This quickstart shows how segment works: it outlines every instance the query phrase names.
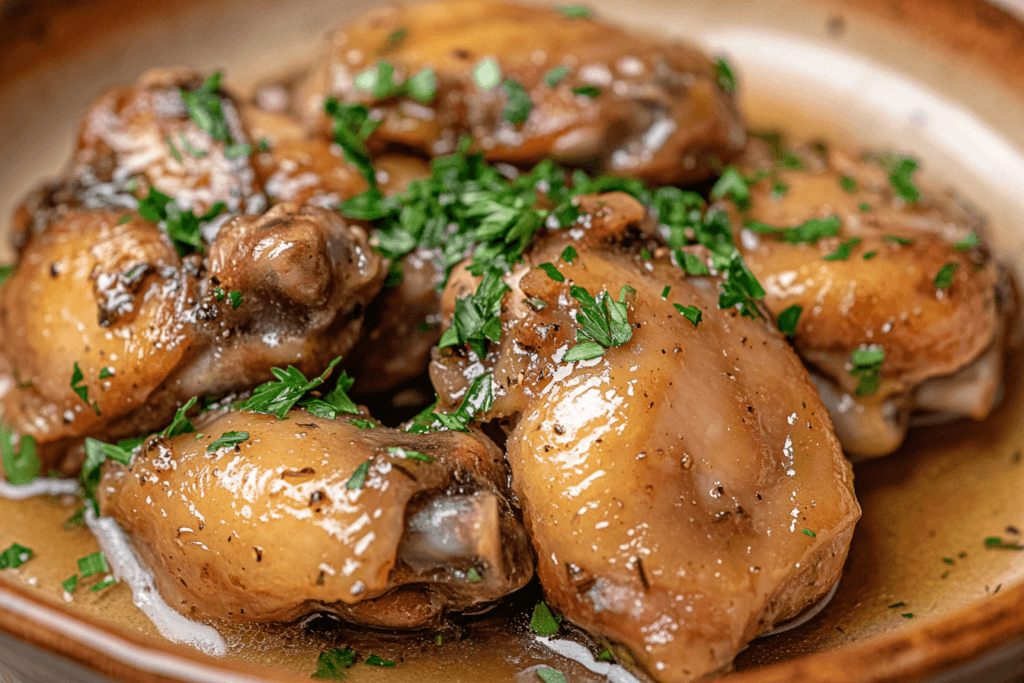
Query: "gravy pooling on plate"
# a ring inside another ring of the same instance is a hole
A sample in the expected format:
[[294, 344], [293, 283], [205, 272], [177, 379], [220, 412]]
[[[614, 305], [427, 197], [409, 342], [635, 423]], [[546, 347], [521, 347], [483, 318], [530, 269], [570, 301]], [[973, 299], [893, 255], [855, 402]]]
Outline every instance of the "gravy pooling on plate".
[[[750, 640], [814, 607], [834, 591], [860, 511], [844, 454], [874, 458], [901, 445], [912, 410], [983, 418], [994, 404], [1002, 371], [1005, 295], [982, 242], [984, 221], [962, 204], [917, 186], [909, 157], [748, 142], [730, 66], [683, 45], [629, 34], [595, 20], [586, 9], [459, 1], [374, 12], [332, 37], [324, 57], [296, 87], [247, 104], [226, 92], [220, 75], [173, 69], [148, 72], [137, 85], [102, 95], [85, 117], [77, 153], [66, 175], [30, 196], [16, 216], [17, 263], [0, 289], [0, 319], [9, 333], [0, 352], [5, 474], [17, 486], [46, 471], [80, 475], [87, 504], [118, 521], [154, 574], [166, 602], [187, 616], [217, 624], [291, 622], [325, 612], [417, 643], [426, 631], [449, 632], [471, 615], [531, 601], [534, 634], [573, 639], [639, 677], [680, 683], [725, 670]], [[437, 399], [393, 430], [352, 400], [400, 389], [427, 372]], [[334, 648], [319, 663], [325, 669], [390, 663], [369, 652]]]

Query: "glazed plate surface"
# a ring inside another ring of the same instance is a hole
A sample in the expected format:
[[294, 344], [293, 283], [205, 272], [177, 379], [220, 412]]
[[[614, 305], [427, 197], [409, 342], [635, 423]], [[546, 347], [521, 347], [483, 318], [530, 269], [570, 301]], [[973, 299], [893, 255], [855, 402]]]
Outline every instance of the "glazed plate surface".
[[[1019, 273], [1024, 266], [1024, 24], [982, 2], [948, 0], [833, 2], [813, 0], [595, 0], [589, 4], [610, 21], [694, 41], [714, 53], [727, 53], [739, 69], [743, 103], [753, 129], [782, 129], [797, 137], [816, 136], [851, 145], [900, 148], [922, 158], [926, 183], [954, 187], [990, 216], [988, 239], [1000, 261]], [[864, 511], [837, 594], [820, 616], [797, 630], [756, 641], [737, 660], [733, 681], [749, 681], [1024, 680], [1024, 552], [987, 548], [983, 539], [1024, 528], [1024, 364], [1019, 351], [1011, 358], [1002, 405], [987, 421], [918, 427], [896, 456], [856, 467], [856, 489]], [[204, 70], [224, 69], [227, 86], [246, 95], [260, 83], [294, 73], [315, 56], [325, 32], [375, 5], [365, 0], [286, 2], [282, 0], [166, 0], [160, 3], [48, 0], [5, 3], [0, 15], [0, 233], [7, 230], [12, 209], [28, 189], [58, 173], [69, 157], [79, 118], [95, 94], [108, 87], [134, 81], [146, 68], [181, 64]], [[0, 680], [62, 680], [93, 675], [59, 660], [41, 667], [44, 655], [17, 642], [24, 641], [114, 679], [187, 681], [307, 680], [320, 649], [358, 643], [366, 635], [316, 623], [311, 628], [229, 628], [230, 655], [220, 661], [165, 642], [132, 603], [127, 587], [120, 584], [101, 594], [80, 592], [66, 603], [59, 583], [72, 572], [74, 559], [97, 549], [85, 529], [64, 532], [60, 525], [75, 509], [75, 501], [43, 500], [19, 503], [0, 499], [0, 547], [18, 541], [32, 546], [38, 559], [0, 575], [0, 631]], [[397, 669], [354, 668], [351, 680], [442, 682], [516, 681], [519, 673], [540, 662], [559, 667], [572, 682], [606, 679], [556, 655], [531, 636], [523, 619], [486, 616], [467, 625], [463, 640], [437, 648], [431, 634], [373, 643], [380, 655], [403, 661]], [[0, 261], [11, 258], [4, 241]]]

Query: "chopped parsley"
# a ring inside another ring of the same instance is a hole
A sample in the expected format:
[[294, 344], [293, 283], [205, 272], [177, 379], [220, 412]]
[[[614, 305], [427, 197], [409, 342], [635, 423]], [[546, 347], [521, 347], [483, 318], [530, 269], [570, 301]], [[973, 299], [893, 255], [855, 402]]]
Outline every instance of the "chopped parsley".
[[736, 167], [730, 165], [723, 170], [722, 174], [713, 186], [710, 195], [712, 201], [718, 201], [724, 199], [730, 199], [739, 209], [745, 209], [749, 206], [750, 194], [750, 186], [749, 182]]
[[364, 462], [358, 466], [349, 479], [346, 484], [346, 489], [351, 490], [358, 490], [363, 488], [369, 472], [369, 468], [372, 462], [372, 459]]
[[98, 376], [100, 380], [115, 376], [114, 369], [110, 366], [102, 367]]
[[724, 91], [730, 93], [735, 92], [737, 88], [737, 80], [731, 65], [725, 56], [721, 56], [715, 62], [715, 70], [719, 87]]
[[871, 210], [871, 206], [867, 203], [865, 202], [861, 202], [858, 207], [861, 212], [867, 212]]
[[841, 226], [841, 222], [838, 216], [833, 215], [827, 218], [821, 219], [817, 218], [808, 220], [798, 226], [790, 228], [781, 228], [754, 221], [748, 222], [744, 227], [760, 234], [770, 234], [780, 237], [789, 244], [813, 244], [823, 238], [836, 236]]
[[307, 380], [304, 374], [291, 365], [285, 370], [275, 367], [270, 370], [276, 379], [265, 383], [255, 388], [250, 398], [238, 405], [238, 409], [259, 413], [276, 415], [280, 419], [285, 419], [287, 412], [297, 405], [305, 408], [312, 414], [325, 419], [334, 419], [341, 413], [358, 414], [358, 408], [346, 394], [354, 382], [344, 371], [340, 374], [335, 389], [321, 398], [306, 395], [322, 384], [341, 360], [340, 356], [332, 361], [320, 376]]
[[98, 417], [101, 413], [97, 401], [90, 402], [88, 396], [88, 387], [82, 384], [84, 380], [84, 375], [76, 361], [73, 366], [73, 371], [70, 386], [83, 402], [92, 407]]
[[202, 130], [207, 133], [215, 140], [229, 143], [233, 143], [223, 112], [222, 103], [218, 94], [221, 89], [221, 72], [217, 71], [204, 80], [201, 86], [194, 91], [179, 90], [192, 121]]
[[859, 237], [855, 237], [841, 243], [836, 250], [832, 253], [823, 257], [824, 260], [829, 261], [847, 260], [850, 256], [853, 248], [861, 243], [862, 239]]
[[371, 420], [359, 419], [352, 419], [348, 422], [353, 425], [362, 430], [376, 429], [377, 424]]
[[863, 256], [863, 260], [869, 260], [873, 258], [878, 254], [877, 250], [871, 250], [873, 251], [866, 252]]
[[0, 285], [6, 282], [9, 278], [13, 276], [16, 271], [17, 266], [13, 264], [9, 264], [0, 266]]
[[452, 326], [444, 332], [438, 344], [439, 348], [460, 345], [468, 345], [481, 359], [485, 356], [488, 341], [496, 341], [500, 338], [501, 328], [499, 316], [502, 297], [509, 289], [502, 279], [500, 271], [489, 266], [474, 294], [456, 300]]
[[559, 621], [554, 615], [548, 606], [544, 601], [540, 601], [536, 605], [533, 612], [530, 624], [530, 629], [539, 636], [546, 637], [554, 635], [559, 630]]
[[1024, 546], [1019, 543], [1002, 539], [1002, 537], [992, 536], [984, 538], [984, 544], [986, 548], [996, 549], [1013, 550], [1019, 551], [1024, 550]]
[[681, 315], [692, 323], [696, 328], [702, 319], [702, 312], [696, 305], [687, 306], [683, 306], [674, 302], [673, 306]]
[[790, 151], [786, 150], [783, 153], [779, 162], [782, 167], [791, 170], [800, 170], [804, 168], [804, 162], [798, 155]]
[[179, 138], [183, 146], [190, 156], [197, 159], [200, 159], [208, 156], [208, 152], [196, 149], [191, 145], [186, 136], [182, 133]]
[[548, 667], [538, 667], [535, 671], [538, 677], [542, 681], [545, 683], [566, 683], [565, 675], [559, 670]]
[[379, 60], [375, 67], [359, 74], [354, 79], [354, 84], [356, 88], [370, 92], [374, 100], [380, 100], [405, 96], [407, 95], [424, 104], [432, 102], [436, 94], [436, 75], [432, 68], [425, 68], [416, 74], [401, 82], [396, 82], [394, 78], [395, 68], [391, 63], [385, 60]]
[[557, 268], [555, 265], [549, 262], [538, 264], [537, 268], [544, 271], [550, 279], [558, 283], [565, 283], [565, 278]]
[[471, 567], [466, 573], [466, 579], [471, 583], [479, 583], [483, 580], [480, 574], [476, 569]]
[[42, 463], [38, 456], [36, 441], [31, 435], [21, 435], [18, 451], [14, 447], [14, 432], [0, 421], [0, 453], [5, 474], [7, 479], [12, 485], [19, 486], [27, 484], [39, 477], [42, 471]]
[[844, 191], [851, 194], [856, 192], [858, 188], [857, 180], [847, 175], [842, 175], [839, 179], [839, 185]]
[[107, 560], [103, 552], [96, 552], [78, 559], [77, 564], [82, 578], [86, 578], [93, 575], [103, 573], [108, 573], [110, 570]]
[[231, 304], [233, 310], [237, 310], [241, 304], [243, 299], [243, 296], [241, 292], [237, 290], [232, 290], [228, 295], [228, 299]]
[[578, 256], [578, 252], [572, 245], [565, 247], [561, 254], [561, 259], [571, 265], [575, 262], [574, 261]]
[[875, 345], [874, 347], [854, 349], [852, 353], [852, 368], [849, 374], [859, 379], [856, 389], [856, 395], [861, 396], [873, 395], [877, 392], [880, 379], [880, 369], [885, 357], [884, 349]]
[[914, 183], [912, 177], [913, 173], [918, 169], [918, 161], [912, 157], [895, 154], [891, 154], [881, 158], [881, 165], [889, 174], [889, 182], [895, 194], [908, 203], [917, 203], [921, 197], [920, 191]]
[[914, 613], [913, 613], [907, 612], [909, 613], [902, 613], [901, 616], [906, 619], [910, 619], [914, 617]]
[[521, 84], [514, 80], [507, 79], [502, 83], [509, 101], [503, 111], [503, 116], [505, 120], [514, 125], [518, 125], [524, 123], [528, 118], [533, 105], [528, 94]]
[[947, 263], [941, 267], [934, 279], [934, 284], [937, 289], [945, 289], [951, 286], [959, 266], [954, 263]]
[[645, 249], [640, 249], [640, 255], [641, 259], [645, 261], [649, 261], [653, 260], [653, 255], [649, 250]]
[[78, 580], [79, 578], [77, 574], [75, 574], [61, 583], [63, 590], [69, 593], [73, 593], [77, 587]]
[[816, 538], [816, 532], [806, 528], [802, 528], [802, 533], [807, 536], [812, 538]]
[[777, 329], [783, 334], [787, 336], [792, 336], [796, 334], [799, 320], [802, 314], [802, 306], [794, 304], [785, 309], [778, 315], [777, 322]]
[[887, 234], [883, 236], [883, 240], [900, 245], [905, 246], [914, 244], [915, 240], [894, 235]]
[[563, 357], [562, 362], [571, 362], [596, 358], [602, 356], [610, 347], [623, 345], [632, 338], [633, 328], [628, 319], [628, 303], [624, 300], [631, 288], [624, 286], [620, 292], [619, 301], [614, 301], [606, 290], [595, 298], [584, 288], [573, 285], [570, 289], [570, 294], [580, 305], [580, 309], [576, 316], [578, 344], [567, 351]]
[[182, 162], [183, 158], [175, 146], [172, 139], [170, 135], [166, 135], [165, 140], [171, 152], [172, 157], [176, 159], [178, 162]]
[[582, 85], [571, 88], [572, 94], [587, 97], [591, 99], [597, 99], [601, 94], [601, 90], [599, 87], [592, 85]]
[[560, 13], [567, 18], [589, 18], [592, 16], [592, 12], [587, 6], [581, 5], [565, 5], [554, 8]]
[[395, 667], [396, 663], [393, 661], [384, 659], [375, 654], [371, 654], [365, 661], [366, 665], [382, 667]]
[[466, 393], [457, 410], [453, 413], [433, 413], [433, 417], [445, 427], [450, 430], [468, 432], [468, 425], [477, 414], [484, 413], [491, 409], [493, 405], [493, 375], [489, 373], [475, 378]]
[[411, 98], [423, 104], [431, 103], [435, 98], [437, 84], [436, 75], [433, 69], [426, 68], [409, 78], [406, 82], [406, 87]]
[[888, 609], [893, 609], [900, 608], [906, 606], [906, 603], [902, 601], [891, 604], [891, 605], [888, 606]]
[[606, 661], [610, 662], [614, 661], [614, 657], [609, 649], [605, 649], [594, 658], [598, 661]]
[[347, 674], [346, 670], [355, 664], [355, 651], [350, 648], [338, 648], [322, 652], [318, 655], [316, 671], [311, 675], [311, 679], [342, 681]]
[[161, 432], [161, 436], [165, 438], [172, 438], [179, 435], [194, 433], [196, 430], [192, 422], [186, 415], [189, 410], [196, 404], [197, 398], [193, 397], [177, 410], [169, 425]]
[[218, 216], [225, 208], [225, 204], [221, 202], [214, 203], [203, 215], [198, 217], [191, 211], [182, 211], [178, 205], [171, 197], [151, 187], [146, 197], [139, 200], [137, 210], [141, 217], [157, 224], [172, 240], [179, 254], [183, 256], [194, 251], [203, 253], [204, 245], [200, 228], [202, 223], [207, 222]]
[[238, 143], [236, 144], [232, 144], [225, 146], [224, 155], [227, 159], [232, 159], [252, 155], [253, 149], [251, 145], [247, 143]]
[[248, 432], [230, 431], [222, 434], [221, 437], [210, 443], [207, 449], [207, 453], [212, 453], [222, 448], [227, 448], [236, 447], [248, 440], [250, 436]]
[[355, 167], [370, 185], [371, 190], [376, 190], [377, 183], [366, 142], [369, 137], [381, 124], [382, 120], [371, 119], [366, 106], [357, 104], [343, 104], [333, 97], [329, 97], [325, 103], [325, 112], [333, 118], [332, 131], [335, 142], [341, 147], [344, 158]]
[[703, 260], [694, 254], [677, 250], [675, 253], [676, 261], [688, 274], [695, 275], [706, 275], [710, 274], [709, 269]]
[[103, 590], [113, 585], [117, 582], [116, 578], [110, 576], [96, 584], [89, 589], [92, 592], [98, 592]]
[[32, 549], [14, 542], [10, 547], [0, 553], [0, 570], [19, 567], [26, 563], [32, 557], [33, 553]]
[[569, 69], [566, 65], [562, 65], [553, 68], [546, 73], [544, 77], [545, 83], [550, 87], [554, 87], [568, 75]]
[[387, 447], [387, 452], [390, 454], [403, 459], [408, 459], [431, 463], [436, 461], [436, 458], [425, 454], [421, 452], [397, 446]]
[[399, 27], [391, 32], [386, 39], [386, 46], [389, 48], [397, 47], [408, 35], [408, 29], [404, 27]]
[[666, 285], [662, 291], [661, 296], [662, 300], [667, 299], [667, 298], [671, 290], [671, 287]]
[[967, 251], [980, 245], [980, 240], [977, 234], [972, 231], [965, 236], [961, 241], [955, 243], [954, 247], [959, 251]]
[[497, 62], [493, 59], [487, 59], [482, 61], [474, 68], [473, 75], [474, 80], [478, 87], [484, 90], [490, 90], [497, 86], [501, 80], [501, 69]]

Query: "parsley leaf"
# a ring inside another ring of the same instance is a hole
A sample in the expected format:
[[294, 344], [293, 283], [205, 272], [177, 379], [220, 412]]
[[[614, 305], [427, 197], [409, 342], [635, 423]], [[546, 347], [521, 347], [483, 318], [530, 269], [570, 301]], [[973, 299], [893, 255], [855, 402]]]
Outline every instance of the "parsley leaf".
[[111, 576], [96, 584], [89, 589], [92, 592], [98, 592], [103, 590], [117, 583], [117, 579]]
[[16, 271], [17, 266], [13, 264], [9, 264], [0, 266], [0, 286], [9, 279], [9, 278], [13, 276]]
[[536, 634], [543, 637], [548, 637], [554, 635], [559, 630], [559, 624], [549, 607], [544, 601], [540, 601], [536, 605], [533, 612], [530, 624], [530, 629]]
[[545, 683], [566, 683], [565, 675], [559, 670], [548, 667], [538, 667], [535, 671], [538, 677]]
[[709, 268], [703, 260], [694, 254], [677, 250], [675, 253], [676, 262], [689, 274], [698, 276], [710, 274]]
[[69, 593], [73, 593], [77, 586], [79, 576], [76, 574], [62, 582], [62, 586], [63, 590]]
[[151, 187], [146, 197], [138, 201], [137, 211], [143, 218], [159, 225], [173, 241], [179, 255], [183, 256], [194, 251], [202, 253], [204, 249], [204, 243], [201, 234], [201, 224], [209, 221], [216, 217], [225, 209], [224, 202], [216, 202], [204, 215], [197, 217], [191, 210], [183, 212], [171, 197]]
[[832, 253], [823, 257], [824, 260], [829, 261], [845, 260], [849, 259], [853, 248], [862, 242], [861, 237], [855, 237], [841, 243], [836, 250]]
[[88, 387], [80, 384], [84, 381], [84, 375], [76, 361], [73, 366], [73, 372], [70, 385], [73, 390], [79, 397], [85, 403], [93, 408], [97, 416], [100, 416], [100, 410], [96, 401], [90, 402], [88, 396]]
[[851, 194], [856, 192], [858, 188], [858, 182], [853, 178], [843, 174], [839, 179], [839, 184], [844, 191]]
[[816, 538], [816, 532], [806, 528], [802, 528], [802, 533], [807, 536], [812, 538]]
[[406, 86], [410, 96], [415, 100], [423, 104], [431, 103], [436, 98], [436, 88], [437, 84], [435, 72], [430, 68], [424, 68], [406, 81]]
[[731, 199], [738, 208], [743, 209], [749, 207], [750, 190], [748, 181], [735, 166], [730, 165], [723, 170], [722, 174], [713, 186], [710, 195], [712, 201], [718, 201], [722, 199]]
[[561, 65], [551, 69], [545, 74], [544, 79], [545, 83], [550, 87], [554, 87], [568, 75], [569, 69], [566, 65]]
[[329, 97], [325, 103], [325, 112], [333, 118], [332, 130], [335, 141], [341, 148], [344, 158], [362, 174], [369, 184], [371, 191], [375, 191], [378, 186], [366, 142], [370, 135], [381, 125], [382, 121], [371, 119], [367, 107], [357, 104], [341, 104], [335, 97]]
[[572, 265], [574, 261], [578, 256], [578, 252], [572, 245], [565, 247], [560, 256], [562, 260]]
[[980, 240], [977, 234], [972, 231], [965, 236], [961, 241], [957, 242], [954, 246], [958, 251], [967, 251], [980, 245]]
[[579, 344], [566, 352], [561, 362], [571, 362], [599, 357], [609, 348], [623, 345], [632, 338], [633, 328], [628, 319], [628, 303], [624, 302], [629, 287], [623, 287], [618, 301], [614, 301], [606, 290], [595, 298], [584, 288], [574, 285], [570, 289], [570, 294], [580, 305], [580, 311], [575, 315], [578, 327], [576, 337]]
[[19, 449], [15, 452], [13, 440], [14, 432], [0, 421], [0, 453], [5, 474], [8, 481], [13, 485], [18, 486], [27, 484], [39, 477], [42, 471], [42, 464], [37, 454], [36, 440], [30, 435], [21, 435]]
[[408, 459], [431, 463], [436, 461], [436, 458], [425, 454], [421, 452], [397, 446], [387, 447], [387, 452], [390, 454], [403, 459]]
[[609, 649], [605, 649], [595, 657], [597, 661], [607, 661], [611, 662], [615, 660], [612, 654]]
[[599, 87], [592, 85], [582, 85], [571, 88], [572, 94], [587, 97], [591, 99], [595, 99], [599, 97], [601, 93], [601, 89]]
[[494, 400], [493, 391], [493, 375], [489, 373], [475, 378], [466, 393], [457, 410], [453, 413], [433, 413], [434, 417], [449, 430], [468, 432], [468, 425], [477, 414], [484, 413], [491, 409]]
[[725, 56], [721, 56], [715, 62], [715, 69], [718, 83], [720, 88], [724, 91], [730, 93], [735, 92], [737, 88], [737, 80], [731, 65]]
[[382, 667], [394, 667], [397, 665], [394, 661], [382, 659], [382, 658], [375, 654], [371, 654], [365, 661], [366, 665]]
[[959, 266], [955, 263], [947, 263], [941, 267], [934, 279], [934, 284], [937, 289], [945, 289], [951, 286]]
[[200, 129], [207, 133], [215, 140], [233, 143], [223, 114], [222, 103], [218, 94], [221, 89], [222, 72], [218, 71], [208, 77], [198, 89], [191, 91], [179, 90], [190, 117]]
[[238, 409], [259, 413], [276, 415], [280, 419], [284, 419], [288, 411], [298, 404], [313, 414], [328, 419], [334, 419], [340, 413], [358, 414], [358, 409], [348, 397], [346, 393], [354, 381], [344, 373], [339, 377], [336, 389], [321, 399], [313, 397], [302, 399], [306, 394], [321, 385], [341, 360], [340, 356], [332, 361], [321, 375], [311, 380], [307, 380], [303, 373], [291, 365], [285, 370], [275, 367], [270, 370], [276, 378], [255, 388], [251, 397], [239, 405]]
[[248, 440], [250, 436], [248, 432], [230, 431], [222, 434], [221, 437], [210, 443], [206, 452], [211, 453], [215, 452], [221, 448], [228, 448], [235, 447]]
[[673, 307], [696, 327], [698, 326], [702, 319], [702, 312], [696, 305], [684, 306], [674, 303]]
[[197, 403], [197, 398], [193, 397], [177, 410], [171, 422], [160, 434], [165, 438], [172, 438], [179, 435], [184, 434], [194, 433], [196, 430], [190, 419], [185, 415]]
[[887, 234], [883, 236], [883, 240], [904, 246], [912, 245], [915, 241], [914, 239], [902, 237], [894, 235]]
[[912, 177], [913, 173], [918, 169], [918, 161], [912, 157], [895, 154], [889, 154], [881, 159], [881, 165], [889, 174], [890, 185], [896, 194], [907, 203], [917, 203], [921, 197], [920, 191], [914, 183]]
[[1015, 550], [1017, 551], [1024, 550], [1024, 546], [1018, 543], [1011, 541], [1007, 541], [999, 537], [992, 536], [984, 539], [984, 544], [986, 548], [999, 549]]
[[505, 120], [515, 125], [525, 122], [528, 118], [533, 106], [528, 94], [521, 84], [511, 79], [506, 79], [503, 84], [505, 90], [508, 98], [508, 102], [503, 112], [503, 116]]
[[471, 567], [466, 573], [466, 578], [468, 582], [473, 583], [479, 583], [482, 581], [482, 577], [476, 568]]
[[838, 216], [834, 215], [823, 219], [810, 219], [793, 228], [779, 228], [758, 222], [748, 222], [745, 227], [760, 234], [770, 234], [780, 237], [786, 242], [792, 244], [812, 244], [823, 238], [836, 236], [841, 226], [841, 222]]
[[456, 300], [452, 326], [444, 332], [438, 344], [439, 348], [467, 344], [481, 359], [485, 356], [488, 341], [496, 341], [500, 338], [501, 326], [499, 317], [501, 301], [504, 293], [510, 290], [501, 277], [501, 272], [489, 266], [474, 294]]
[[550, 279], [558, 283], [565, 283], [565, 278], [557, 268], [555, 265], [549, 262], [538, 264], [537, 268], [544, 271]]
[[355, 651], [350, 648], [339, 648], [322, 652], [318, 655], [316, 671], [311, 675], [311, 679], [330, 680], [339, 681], [344, 679], [347, 674], [346, 670], [355, 664]]
[[592, 16], [592, 12], [587, 6], [581, 5], [565, 5], [554, 8], [560, 13], [567, 18], [589, 18]]
[[349, 479], [346, 484], [346, 489], [351, 490], [357, 490], [362, 489], [364, 485], [369, 472], [369, 468], [372, 462], [372, 459], [364, 462], [358, 466]]
[[32, 549], [16, 543], [14, 543], [0, 554], [0, 570], [20, 567], [32, 557], [33, 553]]
[[791, 305], [779, 314], [777, 320], [777, 327], [780, 332], [788, 337], [796, 334], [798, 324], [803, 308], [799, 305]]
[[110, 571], [107, 560], [103, 552], [96, 552], [78, 559], [77, 564], [83, 579], [96, 574], [105, 573]]
[[880, 369], [885, 357], [884, 348], [876, 346], [856, 349], [851, 353], [852, 367], [849, 374], [859, 379], [855, 394], [861, 396], [872, 395], [877, 392], [880, 380]]
[[377, 424], [371, 420], [359, 419], [352, 419], [348, 422], [353, 425], [362, 430], [376, 429]]

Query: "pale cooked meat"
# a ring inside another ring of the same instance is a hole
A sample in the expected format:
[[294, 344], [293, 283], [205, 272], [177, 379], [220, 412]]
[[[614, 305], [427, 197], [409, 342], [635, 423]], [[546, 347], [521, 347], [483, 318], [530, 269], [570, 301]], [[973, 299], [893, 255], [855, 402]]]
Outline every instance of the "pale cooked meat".
[[[324, 111], [326, 97], [369, 104], [383, 115], [383, 123], [370, 140], [377, 144], [398, 144], [432, 156], [454, 152], [462, 135], [471, 135], [489, 160], [531, 166], [544, 159], [589, 166], [658, 183], [687, 183], [709, 176], [718, 162], [727, 161], [742, 148], [746, 131], [731, 94], [721, 88], [714, 64], [694, 48], [682, 44], [639, 36], [588, 18], [567, 18], [554, 9], [503, 2], [450, 1], [375, 10], [333, 36], [319, 65], [297, 89], [297, 108], [307, 124], [328, 133], [331, 125]], [[422, 90], [393, 98], [378, 78], [377, 96], [364, 87], [381, 59], [394, 68], [393, 83], [398, 85], [430, 68], [434, 73], [436, 95], [428, 100]], [[515, 81], [533, 105], [524, 123], [511, 123], [504, 112], [510, 101], [506, 81]], [[568, 70], [553, 87], [544, 77], [560, 66]], [[593, 97], [572, 89], [589, 88]]]
[[[101, 509], [129, 532], [156, 577], [159, 590], [170, 605], [189, 616], [248, 622], [291, 621], [313, 612], [332, 612], [351, 622], [406, 630], [436, 623], [446, 611], [473, 611], [523, 586], [534, 573], [527, 537], [501, 490], [507, 477], [501, 452], [482, 435], [451, 432], [421, 436], [387, 428], [361, 429], [346, 419], [326, 420], [296, 409], [284, 419], [246, 412], [228, 412], [196, 424], [204, 436], [151, 437], [129, 467], [108, 463], [99, 489]], [[208, 450], [212, 441], [227, 432], [245, 432], [249, 438], [237, 445]], [[369, 462], [363, 485], [351, 485], [358, 468]]]
[[[915, 393], [926, 381], [952, 376], [990, 350], [1002, 356], [1002, 314], [997, 300], [998, 268], [980, 248], [958, 249], [954, 245], [982, 229], [981, 221], [952, 198], [936, 193], [924, 194], [918, 203], [907, 203], [894, 194], [886, 171], [875, 161], [860, 159], [833, 147], [826, 152], [802, 151], [803, 169], [776, 168], [762, 144], [753, 142], [742, 167], [745, 172], [774, 167], [775, 178], [765, 178], [751, 188], [748, 219], [779, 228], [792, 228], [809, 220], [837, 216], [842, 223], [838, 235], [809, 244], [792, 244], [775, 236], [745, 232], [740, 240], [745, 259], [768, 293], [764, 303], [776, 315], [794, 304], [803, 308], [793, 345], [816, 374], [846, 451], [866, 458], [889, 454], [903, 441], [912, 409], [919, 408], [980, 419], [987, 415], [996, 397], [1000, 373], [961, 373], [956, 381], [982, 385], [963, 388], [976, 395], [969, 408], [947, 391], [950, 402], [945, 406], [931, 390], [919, 406]], [[850, 373], [852, 351], [875, 345], [885, 350], [878, 391], [870, 396], [856, 396], [857, 378]], [[826, 260], [843, 242], [859, 238], [847, 259]], [[950, 287], [938, 288], [935, 277], [951, 264], [955, 271]], [[789, 187], [781, 197], [772, 192], [777, 181]]]
[[[123, 214], [99, 211], [68, 214], [31, 240], [14, 274], [0, 292], [0, 323], [5, 331], [4, 356], [15, 377], [6, 377], [7, 392], [0, 399], [0, 416], [18, 432], [36, 437], [45, 463], [51, 467], [87, 435], [113, 441], [164, 427], [178, 406], [189, 398], [245, 390], [271, 378], [270, 368], [294, 365], [310, 376], [320, 373], [335, 356], [346, 354], [361, 334], [362, 312], [381, 287], [387, 266], [370, 248], [365, 230], [324, 209], [282, 203], [259, 217], [237, 216], [228, 221], [210, 247], [207, 261], [194, 254], [182, 259], [158, 227], [137, 217], [122, 223]], [[81, 400], [71, 383], [75, 362], [80, 366], [89, 402]]]
[[[639, 248], [651, 245], [622, 214], [644, 215], [637, 203], [620, 195], [583, 201], [588, 229], [553, 233], [534, 246], [506, 280], [512, 289], [503, 297], [501, 342], [482, 362], [494, 375], [495, 404], [480, 419], [501, 421], [508, 427], [507, 454], [514, 486], [538, 559], [537, 571], [548, 600], [569, 620], [620, 649], [662, 683], [691, 681], [725, 668], [748, 641], [820, 600], [838, 580], [860, 510], [853, 493], [851, 468], [842, 455], [825, 409], [798, 358], [769, 323], [718, 309], [717, 278], [689, 276], [668, 261], [664, 248], [645, 264]], [[596, 359], [571, 363], [558, 362], [576, 342], [578, 306], [570, 292], [570, 284], [617, 297], [626, 285], [633, 338]], [[430, 372], [448, 404], [481, 369], [477, 358], [458, 353], [438, 356]], [[696, 328], [672, 304], [699, 306], [704, 318]], [[535, 265], [556, 262], [566, 281], [558, 284]], [[558, 259], [570, 243], [579, 253], [572, 265]], [[446, 295], [445, 313], [451, 315], [452, 296]], [[464, 274], [448, 286], [464, 287]]]

